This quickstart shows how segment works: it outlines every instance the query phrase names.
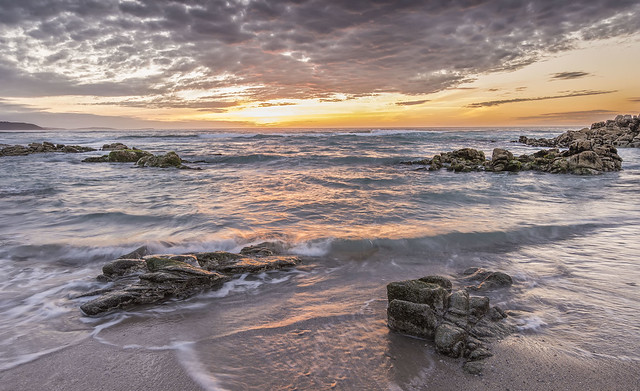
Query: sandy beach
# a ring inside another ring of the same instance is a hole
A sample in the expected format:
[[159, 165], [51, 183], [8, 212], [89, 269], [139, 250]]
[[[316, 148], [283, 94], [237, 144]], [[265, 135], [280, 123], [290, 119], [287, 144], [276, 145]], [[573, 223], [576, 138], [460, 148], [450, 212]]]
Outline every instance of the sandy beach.
[[[395, 379], [388, 384], [379, 384], [379, 390], [466, 390], [470, 391], [493, 390], [573, 390], [577, 391], [598, 390], [640, 390], [639, 366], [637, 362], [627, 362], [599, 357], [588, 358], [571, 356], [549, 345], [548, 339], [529, 336], [511, 336], [493, 346], [494, 356], [486, 360], [484, 374], [480, 376], [470, 375], [463, 372], [459, 361], [436, 355], [428, 342], [403, 336], [393, 335], [393, 340], [401, 340], [393, 358]], [[153, 389], [170, 391], [187, 390], [211, 390], [222, 389], [211, 383], [199, 385], [181, 365], [173, 352], [138, 349], [120, 349], [88, 339], [78, 344], [1, 373], [0, 380], [2, 390], [63, 390], [68, 391]], [[399, 356], [405, 353], [409, 355], [412, 348], [403, 351], [403, 345], [428, 345], [423, 349], [435, 359], [435, 365], [430, 368], [420, 367], [420, 360], [406, 360]], [[357, 384], [346, 379], [329, 388], [351, 390], [361, 389]]]

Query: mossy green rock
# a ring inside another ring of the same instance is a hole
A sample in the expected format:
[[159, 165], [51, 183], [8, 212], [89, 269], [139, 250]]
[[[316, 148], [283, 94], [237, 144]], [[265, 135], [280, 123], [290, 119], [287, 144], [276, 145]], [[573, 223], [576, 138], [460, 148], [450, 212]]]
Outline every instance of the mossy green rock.
[[145, 260], [149, 271], [154, 272], [165, 269], [173, 270], [180, 269], [194, 269], [199, 270], [184, 262], [164, 257], [150, 257]]
[[448, 294], [447, 290], [439, 285], [418, 280], [408, 280], [406, 281], [393, 282], [387, 285], [387, 291], [388, 301], [390, 302], [397, 299], [422, 304], [427, 304], [435, 310], [442, 310], [444, 307], [445, 299]]
[[153, 167], [166, 168], [173, 167], [178, 168], [182, 167], [182, 161], [178, 154], [172, 151], [164, 155], [151, 155], [143, 156], [135, 161], [137, 166], [148, 167]]
[[390, 329], [403, 333], [424, 338], [433, 338], [434, 332], [438, 321], [435, 313], [428, 304], [424, 304], [414, 303], [407, 301], [395, 299], [390, 302], [387, 310], [388, 320], [388, 325]]
[[144, 156], [148, 156], [152, 155], [148, 152], [136, 149], [121, 149], [119, 150], [114, 150], [109, 153], [108, 158], [108, 162], [128, 162], [135, 163]]
[[147, 269], [147, 265], [145, 261], [138, 259], [118, 259], [110, 262], [104, 265], [102, 269], [104, 276], [110, 278], [114, 278], [127, 275], [133, 274], [137, 272], [144, 271]]

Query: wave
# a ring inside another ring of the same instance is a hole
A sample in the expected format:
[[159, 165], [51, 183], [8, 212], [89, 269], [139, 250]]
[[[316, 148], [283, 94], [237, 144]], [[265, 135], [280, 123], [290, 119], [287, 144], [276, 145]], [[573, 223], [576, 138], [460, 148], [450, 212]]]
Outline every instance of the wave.
[[517, 228], [510, 231], [469, 232], [452, 232], [438, 235], [410, 238], [391, 239], [387, 238], [355, 239], [321, 238], [295, 244], [290, 247], [291, 252], [298, 255], [319, 257], [326, 256], [340, 258], [350, 258], [358, 254], [371, 254], [381, 250], [403, 256], [413, 256], [423, 254], [440, 255], [444, 254], [482, 252], [501, 253], [511, 251], [522, 246], [541, 245], [564, 240], [613, 225], [586, 224], [537, 226]]

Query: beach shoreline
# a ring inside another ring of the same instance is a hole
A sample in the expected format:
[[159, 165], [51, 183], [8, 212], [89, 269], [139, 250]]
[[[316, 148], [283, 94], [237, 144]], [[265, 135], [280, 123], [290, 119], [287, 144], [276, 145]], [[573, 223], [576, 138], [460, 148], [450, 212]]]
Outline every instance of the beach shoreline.
[[[492, 349], [494, 356], [486, 360], [484, 374], [480, 376], [463, 373], [460, 361], [435, 354], [433, 347], [426, 341], [399, 335], [390, 331], [392, 340], [399, 338], [405, 339], [399, 344], [422, 345], [424, 352], [435, 365], [419, 370], [419, 363], [407, 361], [408, 367], [395, 369], [393, 378], [386, 386], [379, 383], [380, 389], [397, 390], [503, 390], [640, 390], [640, 382], [637, 375], [640, 366], [637, 362], [601, 357], [584, 358], [567, 353], [553, 346], [549, 337], [515, 334], [493, 345]], [[199, 379], [203, 384], [191, 377], [173, 350], [152, 350], [137, 348], [124, 348], [107, 345], [88, 337], [77, 344], [44, 356], [0, 373], [0, 380], [5, 390], [64, 390], [68, 391], [95, 390], [161, 389], [166, 391], [191, 390], [219, 390], [234, 389], [216, 385], [213, 379], [208, 383], [203, 378]], [[347, 378], [335, 384], [335, 389], [355, 390], [363, 386]], [[395, 366], [402, 365], [401, 357], [397, 356], [401, 348], [393, 359]]]

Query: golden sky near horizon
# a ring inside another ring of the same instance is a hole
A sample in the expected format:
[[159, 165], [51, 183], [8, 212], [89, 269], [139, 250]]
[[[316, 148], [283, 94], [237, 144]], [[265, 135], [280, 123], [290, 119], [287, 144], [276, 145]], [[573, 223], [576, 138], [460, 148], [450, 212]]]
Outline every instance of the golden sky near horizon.
[[4, 55], [0, 64], [0, 120], [33, 122], [45, 127], [184, 128], [248, 127], [420, 127], [569, 125], [582, 126], [620, 114], [640, 114], [640, 82], [636, 70], [640, 61], [640, 4], [630, 1], [589, 1], [578, 4], [547, 1], [512, 2], [508, 1], [413, 2], [408, 5], [386, 0], [350, 2], [309, 0], [301, 1], [240, 0], [236, 1], [105, 1], [89, 6], [84, 2], [32, 1], [8, 4], [0, 17], [0, 46]]

